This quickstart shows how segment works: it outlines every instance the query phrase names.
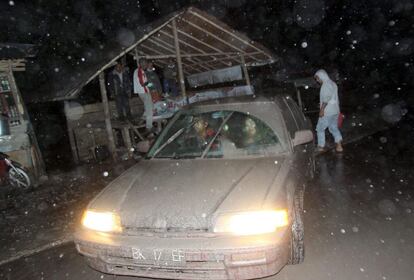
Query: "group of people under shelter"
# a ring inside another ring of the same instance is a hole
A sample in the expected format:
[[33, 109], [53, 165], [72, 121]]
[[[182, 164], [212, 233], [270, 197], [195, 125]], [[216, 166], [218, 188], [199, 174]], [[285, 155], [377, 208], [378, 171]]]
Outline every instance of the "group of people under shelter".
[[163, 85], [161, 81], [152, 62], [142, 57], [139, 61], [137, 69], [133, 73], [132, 78], [128, 67], [120, 60], [117, 61], [115, 66], [108, 76], [107, 83], [109, 95], [115, 100], [119, 121], [132, 120], [129, 98], [134, 94], [139, 96], [144, 105], [144, 115], [146, 122], [146, 130], [151, 131], [153, 127], [153, 104], [161, 100], [163, 96], [166, 97], [170, 96], [175, 98], [179, 95], [177, 87], [177, 73], [175, 61], [171, 59], [163, 71]]
[[[119, 120], [132, 119], [129, 103], [129, 98], [133, 93], [139, 96], [143, 103], [145, 111], [144, 115], [146, 122], [146, 130], [151, 131], [153, 127], [153, 103], [160, 101], [162, 96], [166, 96], [178, 97], [177, 82], [177, 73], [175, 61], [171, 59], [168, 64], [163, 70], [163, 83], [162, 85], [159, 77], [155, 70], [152, 62], [144, 58], [139, 59], [138, 68], [134, 71], [132, 83], [128, 68], [119, 60], [108, 78], [108, 89], [110, 94], [115, 100]], [[317, 141], [317, 148], [318, 152], [323, 152], [326, 150], [325, 143], [325, 132], [327, 128], [333, 136], [336, 146], [335, 148], [337, 152], [343, 152], [342, 141], [342, 136], [338, 126], [338, 119], [341, 117], [338, 93], [338, 88], [335, 82], [330, 78], [325, 70], [321, 69], [314, 74], [315, 80], [321, 85], [320, 94], [320, 107], [318, 123], [316, 127]]]

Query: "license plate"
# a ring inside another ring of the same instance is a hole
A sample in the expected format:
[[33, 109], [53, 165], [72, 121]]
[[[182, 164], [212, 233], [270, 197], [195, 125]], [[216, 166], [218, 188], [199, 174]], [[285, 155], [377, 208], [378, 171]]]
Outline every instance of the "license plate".
[[185, 254], [184, 250], [178, 249], [144, 249], [132, 247], [131, 250], [132, 257], [135, 263], [148, 265], [159, 266], [180, 266], [184, 265], [186, 261], [185, 258]]

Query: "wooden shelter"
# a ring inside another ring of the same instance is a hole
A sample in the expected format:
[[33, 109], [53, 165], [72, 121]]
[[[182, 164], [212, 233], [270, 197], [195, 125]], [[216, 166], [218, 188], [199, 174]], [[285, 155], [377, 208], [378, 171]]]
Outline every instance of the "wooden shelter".
[[[136, 40], [130, 45], [122, 48], [119, 52], [107, 61], [97, 66], [94, 72], [77, 82], [77, 85], [62, 92], [54, 100], [66, 100], [75, 98], [84, 86], [98, 77], [101, 92], [102, 102], [98, 109], [104, 114], [107, 145], [114, 160], [117, 158], [115, 138], [113, 132], [113, 122], [111, 118], [111, 105], [107, 97], [104, 71], [113, 66], [117, 60], [125, 56], [131, 56], [138, 62], [139, 58], [146, 58], [152, 60], [157, 67], [164, 68], [168, 64], [170, 59], [174, 59], [177, 65], [178, 73], [178, 82], [181, 95], [188, 104], [190, 96], [195, 94], [196, 90], [189, 91], [186, 87], [186, 78], [196, 75], [212, 73], [221, 69], [237, 66], [241, 67], [241, 76], [245, 83], [245, 87], [239, 90], [253, 92], [247, 67], [265, 65], [276, 61], [277, 59], [268, 49], [244, 35], [236, 31], [216, 18], [194, 7], [190, 7], [179, 11], [142, 28], [140, 34], [136, 36]], [[69, 121], [68, 126], [74, 159], [79, 160], [78, 146], [73, 131], [74, 127], [79, 126], [79, 118], [76, 122]], [[129, 142], [130, 137], [128, 133], [131, 129], [136, 132], [137, 127], [132, 126], [128, 127], [120, 127], [125, 133], [124, 142]], [[73, 112], [68, 102], [66, 113], [73, 120]]]
[[0, 43], [0, 78], [1, 82], [0, 91], [0, 104], [2, 116], [6, 116], [10, 130], [10, 134], [1, 136], [0, 139], [0, 151], [6, 153], [14, 160], [21, 164], [30, 171], [31, 175], [36, 179], [45, 174], [45, 169], [42, 157], [33, 128], [30, 121], [28, 113], [15, 79], [14, 72], [25, 72], [26, 59], [34, 57], [34, 45], [26, 44], [4, 43]]

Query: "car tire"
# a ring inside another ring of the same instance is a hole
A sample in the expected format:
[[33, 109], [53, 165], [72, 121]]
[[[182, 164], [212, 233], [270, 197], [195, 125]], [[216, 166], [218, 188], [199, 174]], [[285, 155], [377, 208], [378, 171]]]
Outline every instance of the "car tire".
[[291, 253], [290, 257], [289, 264], [298, 264], [303, 262], [305, 254], [304, 241], [304, 232], [303, 213], [304, 193], [304, 189], [296, 191], [293, 201], [292, 214], [293, 219], [291, 230]]

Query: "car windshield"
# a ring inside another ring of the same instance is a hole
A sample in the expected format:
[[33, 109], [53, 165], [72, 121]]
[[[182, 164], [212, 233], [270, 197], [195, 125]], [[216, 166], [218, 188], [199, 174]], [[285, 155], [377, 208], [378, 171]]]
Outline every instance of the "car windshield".
[[148, 154], [148, 158], [236, 158], [252, 156], [271, 156], [279, 154], [284, 151], [276, 134], [267, 124], [252, 115], [240, 112], [232, 111], [216, 111], [206, 112], [182, 111], [175, 117], [158, 138]]

